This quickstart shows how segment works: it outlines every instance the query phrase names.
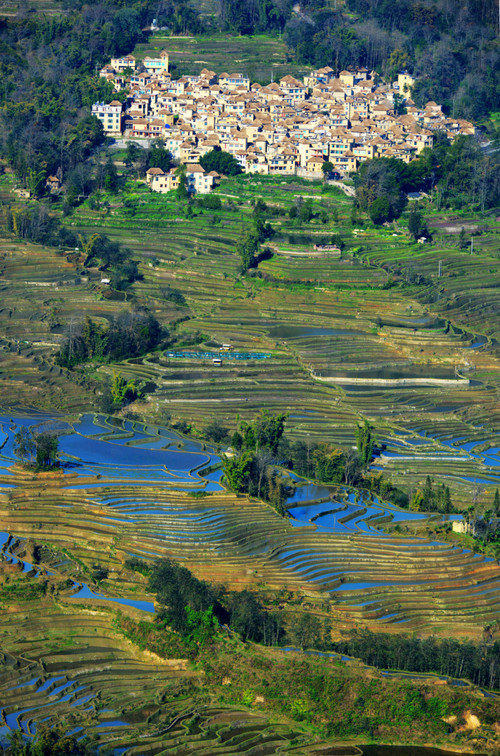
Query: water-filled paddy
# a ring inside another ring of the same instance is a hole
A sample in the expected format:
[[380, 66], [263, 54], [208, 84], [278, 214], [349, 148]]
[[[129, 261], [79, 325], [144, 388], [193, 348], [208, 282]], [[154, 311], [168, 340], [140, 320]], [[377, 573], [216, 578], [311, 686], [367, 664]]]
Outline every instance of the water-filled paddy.
[[302, 326], [290, 326], [282, 325], [271, 328], [268, 332], [269, 336], [280, 339], [288, 339], [327, 336], [364, 336], [366, 335], [363, 331], [355, 330], [337, 329]]

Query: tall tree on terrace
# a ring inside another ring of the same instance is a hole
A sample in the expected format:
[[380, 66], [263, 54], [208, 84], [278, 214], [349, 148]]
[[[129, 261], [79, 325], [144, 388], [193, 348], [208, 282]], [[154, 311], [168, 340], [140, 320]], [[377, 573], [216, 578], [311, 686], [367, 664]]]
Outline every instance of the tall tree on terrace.
[[372, 427], [365, 418], [363, 424], [357, 426], [355, 435], [358, 452], [362, 463], [364, 467], [368, 466], [372, 458], [375, 444], [375, 440], [372, 434], [373, 427]]

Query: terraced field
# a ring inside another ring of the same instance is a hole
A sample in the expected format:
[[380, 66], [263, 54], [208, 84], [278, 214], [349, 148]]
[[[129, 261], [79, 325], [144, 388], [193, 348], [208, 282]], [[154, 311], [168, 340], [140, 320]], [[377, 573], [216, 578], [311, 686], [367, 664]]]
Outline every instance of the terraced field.
[[148, 42], [135, 46], [134, 55], [140, 60], [147, 55], [153, 55], [166, 48], [175, 67], [175, 76], [197, 75], [203, 67], [221, 73], [225, 71], [238, 71], [250, 76], [253, 81], [260, 81], [267, 84], [273, 76], [275, 81], [288, 74], [302, 77], [310, 68], [291, 63], [287, 58], [287, 49], [283, 40], [267, 35], [253, 35], [249, 37], [241, 37], [225, 33], [219, 33], [195, 37], [187, 36], [173, 37], [161, 32], [157, 32], [149, 38]]
[[[330, 597], [339, 626], [348, 626], [356, 621], [393, 626], [405, 621], [411, 629], [438, 631], [453, 624], [460, 633], [476, 634], [496, 616], [500, 576], [497, 563], [454, 548], [417, 538], [400, 538], [381, 534], [378, 524], [426, 519], [424, 514], [409, 513], [378, 501], [356, 500], [351, 493], [299, 484], [290, 500], [290, 522], [280, 517], [268, 506], [225, 492], [218, 481], [221, 472], [204, 473], [218, 458], [192, 441], [178, 447], [179, 439], [160, 429], [144, 427], [137, 429], [126, 423], [119, 430], [100, 418], [95, 426], [89, 416], [74, 427], [77, 432], [61, 437], [61, 449], [73, 466], [67, 473], [32, 481], [16, 469], [5, 468], [2, 519], [7, 532], [66, 547], [74, 558], [88, 569], [97, 562], [107, 570], [113, 595], [134, 599], [132, 586], [112, 578], [130, 553], [149, 559], [167, 554], [188, 564], [196, 574], [236, 587], [266, 585], [275, 590], [284, 586], [322, 601]], [[7, 464], [12, 462], [11, 454], [13, 426], [6, 422], [3, 427], [8, 439], [1, 450]], [[206, 496], [192, 495], [202, 490]]]
[[[425, 514], [408, 513], [377, 500], [355, 497], [352, 492], [318, 487], [295, 480], [295, 491], [289, 502], [291, 520], [282, 519], [268, 505], [223, 491], [214, 451], [160, 427], [90, 415], [71, 422], [59, 420], [64, 471], [34, 476], [14, 464], [13, 436], [20, 424], [45, 423], [49, 417], [3, 418], [0, 481], [0, 520], [5, 531], [0, 536], [0, 603], [8, 599], [9, 612], [0, 628], [4, 658], [0, 683], [3, 721], [0, 738], [17, 727], [32, 735], [41, 721], [61, 724], [68, 731], [82, 730], [118, 754], [168, 753], [181, 744], [184, 753], [268, 752], [312, 753], [317, 745], [302, 730], [286, 724], [270, 724], [266, 716], [233, 706], [219, 707], [194, 695], [192, 685], [200, 685], [199, 674], [182, 659], [161, 659], [129, 643], [118, 630], [120, 625], [147, 621], [155, 608], [140, 576], [123, 568], [126, 559], [133, 555], [148, 560], [167, 555], [179, 560], [201, 578], [223, 583], [230, 589], [248, 587], [274, 592], [284, 588], [300, 600], [284, 608], [284, 622], [294, 624], [301, 605], [333, 625], [335, 635], [345, 628], [362, 626], [391, 632], [412, 631], [481, 637], [483, 627], [496, 619], [500, 597], [500, 570], [496, 563], [456, 548], [415, 537], [399, 538], [382, 534], [378, 527], [389, 521], [404, 522], [426, 518]], [[96, 568], [106, 576], [95, 585]], [[122, 613], [117, 625], [115, 610]]]
[[[400, 225], [394, 229], [354, 228], [350, 222], [351, 199], [339, 189], [297, 179], [248, 177], [228, 180], [216, 191], [224, 203], [221, 211], [196, 211], [191, 219], [173, 198], [155, 195], [131, 181], [120, 201], [109, 194], [110, 210], [91, 211], [84, 202], [70, 221], [76, 231], [102, 232], [132, 247], [139, 259], [144, 279], [134, 285], [135, 301], [148, 305], [164, 325], [188, 317], [175, 331], [179, 338], [198, 332], [207, 343], [232, 343], [236, 351], [272, 354], [268, 361], [224, 361], [221, 367], [195, 359], [171, 359], [164, 353], [120, 365], [120, 372], [156, 389], [147, 404], [136, 410], [160, 420], [169, 415], [200, 427], [213, 419], [234, 429], [237, 415], [251, 419], [260, 408], [289, 412], [288, 432], [292, 436], [352, 445], [356, 423], [365, 416], [375, 423], [378, 436], [390, 444], [382, 462], [398, 484], [407, 488], [420, 484], [427, 474], [441, 476], [451, 487], [456, 508], [471, 504], [477, 481], [481, 482], [480, 502], [490, 504], [494, 482], [481, 458], [461, 452], [443, 459], [441, 443], [463, 438], [496, 447], [499, 425], [497, 332], [499, 308], [495, 307], [499, 223], [492, 217], [483, 217], [473, 256], [456, 248], [456, 234], [447, 231], [447, 216], [428, 207], [429, 224], [436, 227], [432, 246], [410, 245]], [[20, 405], [41, 405], [37, 383], [43, 385], [44, 403], [64, 412], [92, 406], [100, 381], [114, 369], [106, 367], [71, 376], [51, 365], [51, 355], [72, 322], [88, 313], [104, 322], [128, 304], [101, 288], [99, 270], [83, 270], [73, 255], [6, 240], [2, 246], [2, 306], [0, 324], [6, 361], [0, 386], [5, 407], [12, 403], [13, 393]], [[252, 218], [252, 203], [261, 197], [275, 213], [271, 221], [277, 233], [271, 243], [276, 255], [259, 265], [259, 276], [240, 277], [235, 243]], [[341, 259], [310, 256], [313, 242], [334, 232], [341, 235], [347, 247]], [[316, 216], [309, 224], [292, 223], [275, 208], [289, 209], [298, 194], [312, 201]], [[181, 308], [164, 296], [168, 286], [181, 291], [188, 305]], [[410, 430], [415, 439], [400, 455], [397, 442], [400, 433]], [[421, 454], [420, 435], [435, 438], [434, 454]], [[10, 192], [10, 177], [3, 177], [3, 192]], [[129, 198], [135, 202], [133, 213], [121, 202]], [[418, 273], [422, 283], [407, 283]], [[319, 219], [320, 210], [327, 214], [326, 224]]]
[[[148, 560], [167, 555], [182, 561], [199, 577], [226, 584], [229, 589], [251, 587], [272, 594], [285, 587], [298, 601], [283, 608], [284, 621], [292, 626], [304, 607], [339, 631], [354, 627], [478, 638], [499, 616], [500, 570], [494, 561], [423, 537], [427, 523], [438, 523], [438, 516], [400, 510], [363, 492], [318, 486], [292, 477], [288, 521], [263, 503], [226, 492], [221, 485], [216, 449], [167, 430], [162, 420], [184, 420], [200, 430], [213, 420], [233, 430], [239, 418], [252, 419], [261, 408], [288, 413], [288, 436], [352, 446], [357, 423], [365, 417], [375, 425], [379, 446], [371, 467], [384, 470], [408, 492], [421, 485], [427, 475], [450, 486], [454, 506], [461, 511], [473, 501], [488, 509], [499, 481], [498, 310], [495, 306], [498, 222], [487, 216], [473, 256], [457, 250], [454, 233], [444, 230], [445, 217], [428, 209], [436, 230], [433, 244], [423, 249], [407, 242], [402, 225], [389, 229], [353, 228], [350, 221], [351, 200], [338, 189], [298, 180], [245, 178], [226, 181], [217, 192], [224, 203], [220, 211], [189, 214], [171, 197], [154, 196], [132, 181], [121, 198], [109, 196], [110, 210], [93, 211], [84, 202], [67, 222], [79, 233], [102, 232], [134, 249], [143, 277], [130, 292], [113, 294], [100, 284], [101, 271], [84, 269], [74, 250], [56, 250], [9, 239], [1, 240], [0, 402], [5, 409], [1, 438], [0, 503], [4, 556], [25, 565], [26, 579], [47, 581], [54, 627], [74, 622], [75, 675], [68, 655], [58, 666], [52, 658], [59, 639], [45, 638], [37, 618], [32, 631], [21, 603], [15, 613], [16, 643], [8, 648], [9, 694], [4, 726], [29, 728], [46, 715], [100, 734], [101, 740], [137, 754], [146, 752], [138, 743], [147, 719], [162, 734], [148, 744], [148, 753], [160, 753], [189, 742], [189, 752], [215, 753], [222, 737], [249, 751], [263, 737], [262, 752], [277, 753], [276, 728], [249, 712], [194, 708], [184, 668], [172, 672], [172, 687], [188, 685], [183, 709], [178, 694], [165, 692], [163, 670], [136, 713], [136, 693], [152, 660], [138, 655], [112, 627], [114, 610], [133, 618], [152, 615], [144, 580], [122, 567], [131, 554]], [[69, 327], [87, 314], [105, 324], [119, 311], [133, 304], [146, 304], [178, 340], [174, 347], [116, 365], [97, 365], [72, 373], [54, 366], [53, 356]], [[59, 418], [65, 473], [33, 477], [14, 465], [12, 437], [21, 421], [16, 407], [40, 408], [36, 422]], [[258, 274], [240, 276], [235, 244], [252, 221], [253, 202], [261, 196], [271, 207], [289, 209], [297, 193], [311, 198], [316, 216], [309, 224], [290, 223], [286, 215], [274, 213], [273, 257], [260, 263]], [[149, 388], [148, 400], [130, 407], [144, 422], [77, 414], [94, 408], [102, 383], [115, 370]], [[340, 234], [347, 246], [340, 260], [311, 255], [312, 243], [334, 233]], [[52, 690], [48, 671], [70, 683], [40, 707], [38, 696]], [[27, 660], [48, 659], [49, 669], [38, 671], [22, 663], [24, 637]], [[124, 704], [118, 703], [116, 674], [131, 681]], [[108, 654], [115, 659], [97, 686], [94, 672]], [[224, 342], [248, 359], [228, 359], [217, 347]], [[97, 637], [89, 644], [86, 616], [97, 622]], [[187, 304], [178, 306], [168, 296], [172, 288], [182, 293]], [[296, 742], [296, 730], [284, 728], [281, 743]], [[402, 525], [408, 536], [382, 530], [386, 525]], [[92, 576], [97, 566], [108, 574], [97, 586]], [[221, 366], [197, 355], [198, 351], [222, 359]], [[11, 564], [6, 567], [18, 580], [24, 568]], [[12, 179], [2, 177], [2, 190], [8, 197]], [[40, 619], [47, 610], [46, 593], [40, 600]], [[36, 564], [32, 557], [41, 547], [44, 559]], [[195, 333], [196, 346], [181, 347]], [[134, 213], [123, 200], [134, 197]]]

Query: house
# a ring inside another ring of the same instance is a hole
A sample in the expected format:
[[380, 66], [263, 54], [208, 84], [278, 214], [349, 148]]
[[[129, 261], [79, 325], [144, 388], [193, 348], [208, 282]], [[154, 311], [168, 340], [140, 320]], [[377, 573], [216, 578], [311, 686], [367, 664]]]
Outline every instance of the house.
[[131, 55], [126, 55], [128, 56], [113, 58], [111, 59], [110, 64], [111, 68], [116, 72], [122, 72], [127, 69], [132, 69], [130, 70], [135, 71], [136, 67], [136, 61], [135, 57]]
[[187, 188], [189, 193], [194, 193], [205, 194], [210, 192], [215, 186], [215, 177], [214, 172], [209, 173], [205, 173], [204, 169], [198, 163], [192, 164], [186, 164], [186, 172]]
[[179, 184], [179, 180], [173, 169], [168, 173], [157, 167], [151, 167], [146, 173], [146, 182], [153, 192], [154, 191], [160, 193], [166, 193], [177, 188]]
[[[400, 72], [397, 84], [375, 83], [375, 73], [365, 68], [347, 68], [336, 75], [331, 67], [317, 68], [301, 82], [289, 75], [267, 85], [253, 84], [243, 73], [216, 73], [205, 68], [197, 75], [187, 75], [173, 81], [169, 73], [169, 55], [163, 50], [158, 57], [144, 57], [142, 72], [123, 77], [124, 68], [135, 68], [135, 60], [130, 56], [115, 59], [101, 70], [101, 76], [112, 83], [116, 90], [127, 87], [128, 98], [124, 107], [117, 100], [108, 104], [95, 102], [91, 111], [103, 124], [105, 135], [118, 135], [123, 131], [125, 138], [163, 138], [175, 159], [191, 167], [188, 178], [188, 191], [204, 193], [211, 190], [218, 177], [203, 172], [198, 160], [215, 145], [229, 152], [247, 173], [295, 175], [298, 166], [311, 178], [321, 175], [323, 162], [330, 159], [338, 176], [352, 173], [365, 160], [386, 156], [409, 163], [426, 147], [432, 147], [434, 130], [442, 129], [451, 140], [460, 134], [474, 134], [474, 125], [462, 119], [445, 118], [440, 105], [430, 100], [424, 108], [417, 108], [411, 98], [406, 97], [407, 114], [400, 117], [394, 110], [396, 96], [411, 87], [415, 80], [406, 72]], [[155, 191], [169, 191], [178, 185], [178, 178], [171, 172], [145, 177]]]
[[168, 73], [169, 69], [169, 55], [167, 51], [163, 50], [158, 58], [154, 58], [147, 56], [143, 59], [142, 63], [148, 74], [163, 74]]
[[314, 244], [314, 250], [318, 252], [323, 252], [328, 254], [333, 257], [341, 257], [341, 252], [340, 248], [335, 245], [331, 244], [320, 245]]
[[58, 176], [50, 175], [46, 180], [46, 187], [51, 194], [55, 194], [59, 192], [61, 188], [61, 181]]
[[322, 167], [325, 161], [322, 155], [320, 156], [314, 156], [309, 159], [306, 164], [307, 171], [316, 174], [320, 178], [323, 174]]
[[415, 79], [406, 71], [398, 73], [397, 83], [400, 93], [408, 92], [412, 89], [415, 84]]
[[307, 89], [300, 81], [289, 75], [287, 75], [280, 80], [280, 87], [285, 96], [286, 101], [291, 104], [301, 101], [306, 99]]
[[122, 113], [123, 107], [121, 102], [115, 100], [108, 104], [102, 103], [95, 103], [92, 107], [91, 111], [92, 115], [98, 118], [102, 123], [105, 135], [114, 136], [121, 135], [122, 129]]
[[233, 91], [240, 87], [247, 91], [250, 91], [250, 81], [248, 77], [241, 73], [237, 73], [229, 74], [224, 72], [218, 76], [218, 83], [220, 87], [229, 89], [227, 91]]

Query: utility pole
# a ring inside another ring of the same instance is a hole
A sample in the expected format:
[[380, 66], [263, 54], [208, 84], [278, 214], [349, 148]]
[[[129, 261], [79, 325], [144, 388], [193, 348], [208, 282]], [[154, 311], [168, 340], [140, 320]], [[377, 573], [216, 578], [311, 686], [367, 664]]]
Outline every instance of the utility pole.
[[[474, 246], [474, 237], [471, 237], [471, 255], [473, 254]], [[499, 1], [500, 3], [500, 0]]]
[[438, 277], [441, 277], [442, 267], [442, 261], [440, 260], [438, 264]]

